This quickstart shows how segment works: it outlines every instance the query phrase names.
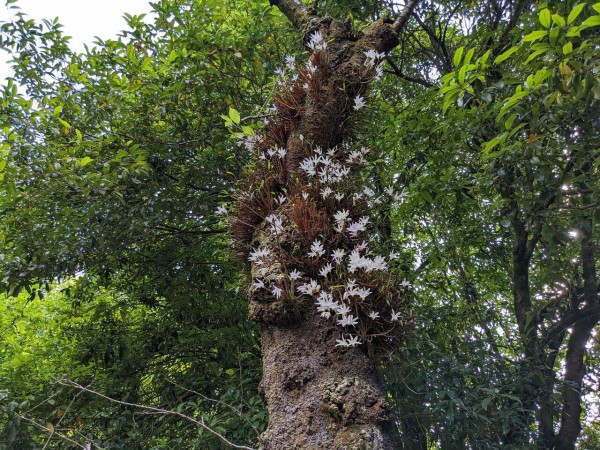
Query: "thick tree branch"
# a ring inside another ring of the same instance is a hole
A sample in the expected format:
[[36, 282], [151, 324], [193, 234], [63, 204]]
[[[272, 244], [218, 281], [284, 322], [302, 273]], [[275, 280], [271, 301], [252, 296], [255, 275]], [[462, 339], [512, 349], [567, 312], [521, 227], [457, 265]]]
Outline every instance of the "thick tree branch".
[[393, 25], [393, 29], [398, 35], [402, 31], [413, 12], [420, 0], [410, 0], [403, 9], [398, 16], [395, 21]]
[[311, 16], [303, 4], [297, 0], [270, 0], [270, 4], [278, 7], [279, 9], [299, 31], [303, 32], [303, 31]]

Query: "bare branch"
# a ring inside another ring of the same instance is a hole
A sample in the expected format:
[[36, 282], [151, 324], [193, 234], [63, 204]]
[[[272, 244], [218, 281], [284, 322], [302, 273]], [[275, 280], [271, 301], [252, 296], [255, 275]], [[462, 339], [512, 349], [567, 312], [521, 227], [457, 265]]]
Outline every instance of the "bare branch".
[[423, 79], [414, 77], [403, 73], [399, 67], [398, 67], [390, 56], [386, 56], [386, 61], [389, 63], [393, 70], [393, 73], [399, 77], [407, 81], [419, 84], [427, 88], [434, 86], [429, 82]]
[[197, 420], [191, 417], [176, 411], [168, 410], [160, 408], [148, 406], [117, 400], [90, 389], [72, 381], [68, 380], [61, 380], [57, 382], [64, 386], [73, 387], [80, 390], [94, 395], [113, 403], [136, 408], [159, 414], [175, 416], [193, 423], [199, 426], [206, 431], [220, 439], [224, 443], [228, 445], [232, 448], [248, 450], [256, 450], [251, 447], [234, 444], [222, 435], [209, 427], [205, 424], [203, 419]]
[[[68, 442], [74, 445], [83, 449], [86, 449], [86, 445], [80, 443], [55, 430], [56, 429], [51, 429], [31, 419], [20, 414], [16, 413], [16, 414], [20, 419], [25, 421], [31, 424], [37, 428], [50, 434], [50, 436], [55, 435]], [[93, 443], [90, 443], [97, 448], [101, 449], [102, 448]]]

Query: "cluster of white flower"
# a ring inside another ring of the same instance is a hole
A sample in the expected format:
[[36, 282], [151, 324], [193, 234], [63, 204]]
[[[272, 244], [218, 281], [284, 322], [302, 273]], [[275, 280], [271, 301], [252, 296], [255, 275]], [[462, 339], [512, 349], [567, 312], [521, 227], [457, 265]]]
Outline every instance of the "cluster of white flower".
[[336, 340], [336, 348], [337, 346], [346, 347], [354, 347], [363, 343], [358, 339], [358, 336], [354, 336], [350, 335], [346, 340], [342, 334], [341, 339]]
[[327, 47], [327, 43], [324, 39], [322, 33], [319, 31], [315, 31], [310, 37], [308, 44], [307, 42], [307, 47], [313, 51], [318, 50], [325, 50]]
[[283, 160], [287, 154], [287, 150], [283, 148], [276, 147], [275, 149], [271, 148], [270, 148], [265, 152], [261, 152], [259, 156], [259, 159], [264, 160], [266, 160], [271, 158], [276, 155], [279, 159]]
[[380, 63], [380, 62], [386, 55], [373, 49], [364, 52], [366, 58], [364, 64], [368, 67], [373, 67]]
[[238, 142], [237, 140], [238, 145], [245, 147], [248, 151], [253, 151], [255, 148], [257, 142], [261, 139], [262, 139], [261, 135], [247, 135], [243, 133], [240, 133], [236, 136], [238, 136]]
[[367, 165], [368, 163], [366, 156], [371, 151], [365, 147], [361, 147], [361, 149], [352, 151], [348, 156], [346, 161], [348, 164]]
[[387, 270], [388, 266], [383, 256], [377, 254], [373, 259], [366, 255], [365, 256], [361, 255], [359, 249], [354, 249], [349, 256], [348, 268], [349, 272], [353, 273], [357, 270], [361, 269], [368, 273], [374, 270]]
[[[347, 177], [350, 173], [350, 167], [345, 166], [334, 159], [337, 148], [329, 149], [325, 155], [320, 147], [315, 147], [313, 156], [305, 158], [300, 164], [300, 168], [310, 177], [318, 177], [320, 184], [334, 183], [338, 183]], [[334, 193], [330, 188], [324, 192], [324, 198]], [[335, 194], [339, 201], [343, 198], [343, 194]]]
[[[303, 270], [304, 274], [295, 268], [288, 273], [272, 274], [280, 268], [277, 258], [269, 257], [272, 252], [279, 254], [278, 239], [273, 239], [267, 246], [253, 249], [247, 259], [255, 265], [255, 277], [251, 290], [263, 289], [278, 299], [292, 297], [296, 293], [314, 299], [320, 317], [331, 320], [343, 330], [335, 346], [352, 347], [363, 344], [358, 337], [372, 333], [384, 333], [395, 322], [401, 321], [402, 314], [390, 308], [389, 300], [401, 290], [381, 291], [388, 269], [388, 263], [398, 258], [399, 254], [393, 251], [386, 257], [372, 253], [369, 247], [369, 218], [367, 214], [361, 215], [361, 211], [390, 200], [402, 201], [406, 194], [397, 194], [391, 186], [380, 195], [372, 188], [367, 186], [358, 187], [343, 181], [349, 178], [352, 168], [368, 165], [367, 156], [371, 150], [365, 147], [355, 150], [343, 146], [326, 149], [316, 146], [311, 155], [300, 161], [300, 168], [306, 175], [309, 185], [301, 187], [301, 197], [306, 202], [315, 202], [331, 215], [334, 234], [325, 233], [314, 239], [303, 255], [294, 254], [295, 265]], [[315, 80], [314, 76], [323, 60], [318, 51], [326, 51], [327, 44], [321, 32], [316, 31], [310, 36], [307, 46], [313, 53], [306, 66], [295, 75], [304, 77], [304, 87], [307, 91]], [[370, 50], [365, 52], [364, 71], [371, 78], [375, 70], [376, 78], [382, 75], [382, 64], [385, 54]], [[272, 236], [281, 236], [289, 220], [278, 214], [269, 213], [264, 219]], [[269, 170], [281, 170], [282, 165], [269, 163], [275, 158], [282, 160], [286, 157], [286, 149], [275, 147], [260, 152], [259, 158], [265, 161]], [[287, 202], [293, 206], [300, 196], [284, 191], [274, 194], [274, 208]], [[283, 77], [297, 69], [294, 57], [287, 57], [285, 67], [278, 72]], [[368, 104], [360, 93], [352, 99], [354, 111], [362, 109]], [[249, 149], [253, 149], [260, 137], [247, 136], [239, 141]], [[400, 285], [403, 289], [412, 288], [411, 283], [405, 279]], [[298, 135], [304, 146], [309, 146], [311, 142]], [[226, 208], [219, 208], [218, 214], [226, 214]], [[280, 260], [281, 266], [285, 267], [290, 261]], [[334, 197], [338, 203], [331, 202]]]
[[364, 53], [366, 58], [364, 64], [369, 69], [373, 68], [375, 71], [375, 77], [372, 79], [375, 81], [380, 79], [383, 75], [383, 71], [382, 62], [386, 55], [375, 50], [372, 49]]
[[265, 216], [265, 221], [270, 224], [271, 228], [271, 233], [276, 236], [282, 234], [284, 230], [283, 223], [282, 219], [273, 214], [270, 215], [266, 217]]
[[367, 217], [361, 217], [358, 222], [354, 222], [349, 225], [347, 229], [347, 230], [349, 234], [352, 238], [356, 238], [358, 235], [358, 233], [366, 231], [366, 226], [369, 222], [369, 218]]

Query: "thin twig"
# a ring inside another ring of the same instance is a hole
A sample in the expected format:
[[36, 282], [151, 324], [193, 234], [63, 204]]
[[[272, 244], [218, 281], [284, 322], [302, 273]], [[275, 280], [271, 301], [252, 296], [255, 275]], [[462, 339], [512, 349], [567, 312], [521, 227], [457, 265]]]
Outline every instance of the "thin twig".
[[117, 400], [95, 391], [69, 380], [62, 380], [57, 382], [62, 385], [72, 387], [99, 397], [113, 403], [145, 410], [165, 415], [170, 415], [178, 417], [191, 422], [199, 426], [206, 431], [220, 439], [223, 442], [233, 448], [248, 450], [256, 450], [251, 447], [234, 444], [222, 435], [209, 427], [204, 423], [204, 419], [198, 420], [176, 411], [169, 410]]

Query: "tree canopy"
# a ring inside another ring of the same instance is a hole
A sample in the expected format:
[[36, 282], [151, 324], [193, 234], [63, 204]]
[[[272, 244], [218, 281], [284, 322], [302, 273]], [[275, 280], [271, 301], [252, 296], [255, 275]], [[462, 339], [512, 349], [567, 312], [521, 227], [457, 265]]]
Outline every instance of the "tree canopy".
[[[269, 419], [258, 388], [262, 373], [259, 329], [248, 318], [247, 287], [252, 281], [234, 254], [229, 227], [221, 215], [239, 198], [240, 179], [257, 167], [257, 148], [252, 146], [280, 103], [292, 70], [312, 59], [290, 20], [270, 1], [160, 0], [152, 4], [156, 17], [150, 25], [139, 16], [125, 15], [127, 27], [116, 40], [96, 41], [81, 54], [72, 51], [57, 19], [36, 23], [19, 11], [17, 2], [10, 0], [14, 20], [0, 24], [0, 47], [9, 53], [15, 75], [0, 86], [0, 332], [0, 446], [10, 449], [47, 448], [221, 448], [255, 446]], [[417, 5], [393, 49], [381, 55], [382, 75], [367, 91], [350, 129], [354, 143], [372, 149], [376, 159], [357, 176], [377, 198], [397, 194], [377, 208], [372, 233], [380, 250], [396, 255], [389, 269], [411, 286], [410, 313], [413, 323], [403, 340], [376, 357], [404, 449], [523, 448], [593, 448], [598, 446], [598, 263], [600, 54], [598, 50], [600, 4], [571, 1], [530, 2], [519, 0], [476, 2], [422, 0]], [[304, 1], [312, 15], [340, 20], [356, 31], [398, 14], [405, 4], [395, 1]]]

